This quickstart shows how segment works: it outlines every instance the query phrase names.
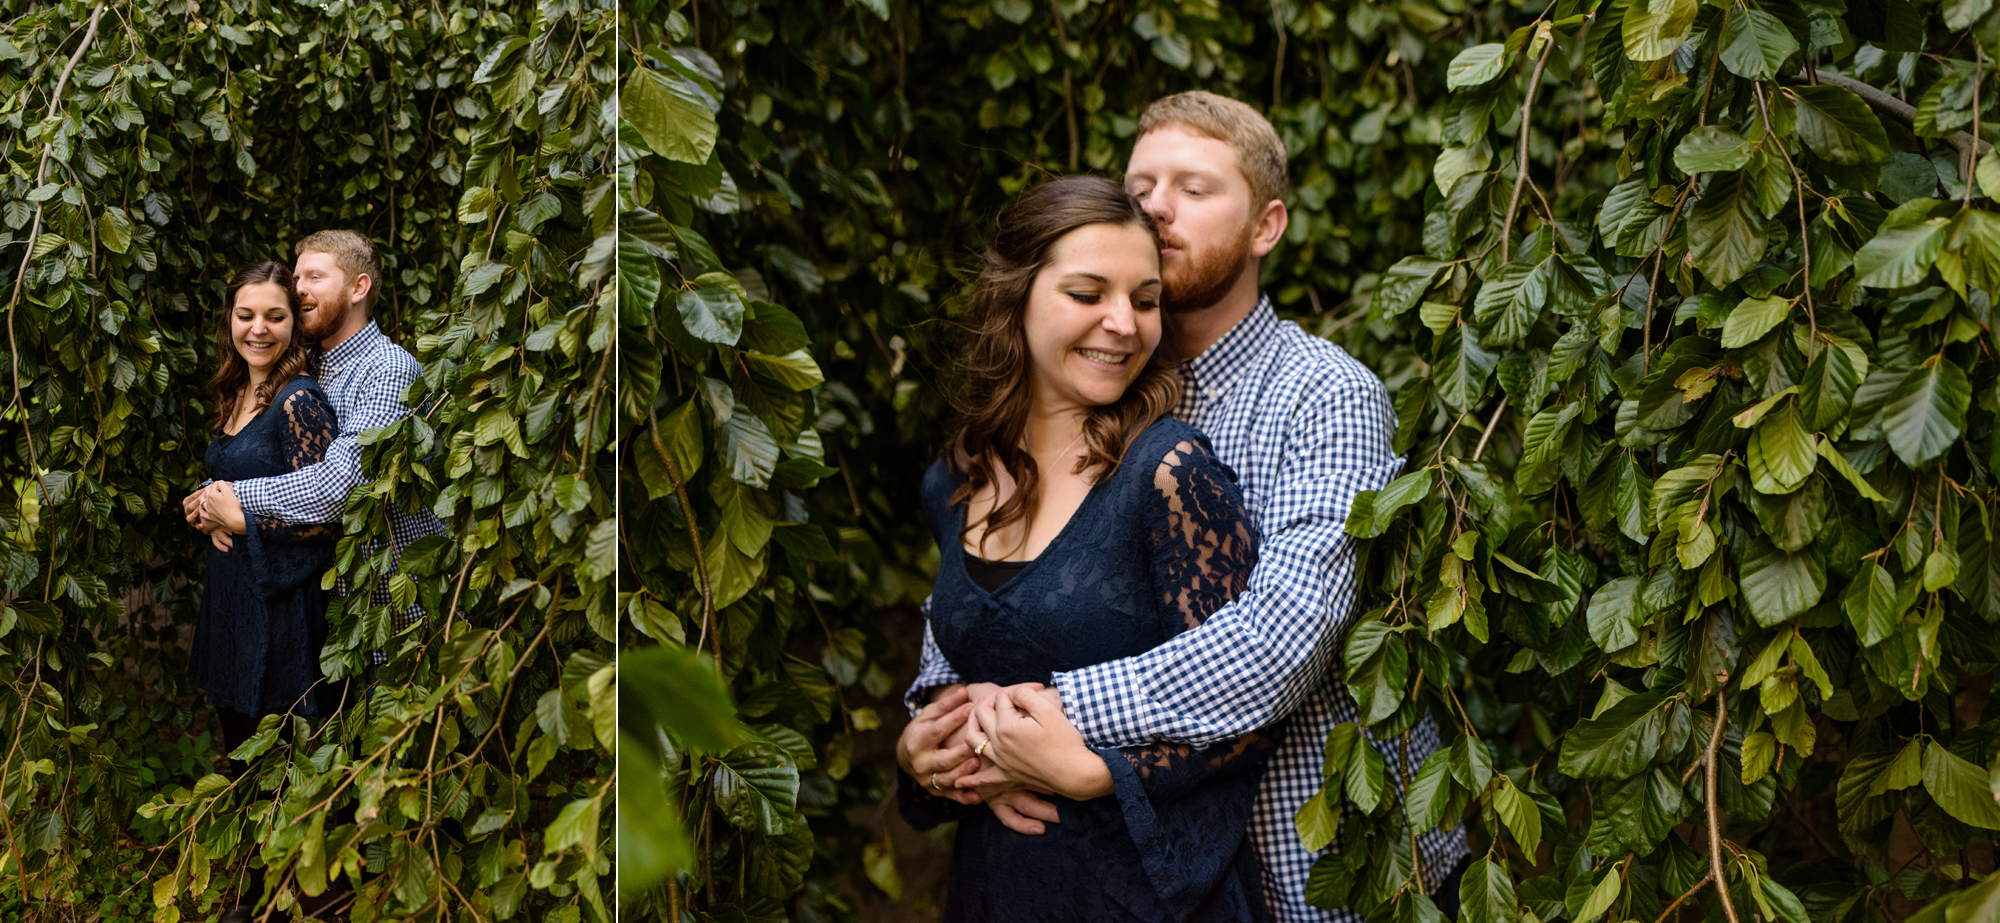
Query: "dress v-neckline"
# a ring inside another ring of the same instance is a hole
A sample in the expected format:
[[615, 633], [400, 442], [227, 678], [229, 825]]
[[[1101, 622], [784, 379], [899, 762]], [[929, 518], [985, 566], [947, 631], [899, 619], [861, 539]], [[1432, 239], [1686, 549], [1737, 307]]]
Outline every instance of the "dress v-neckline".
[[[1111, 480], [1107, 479], [1091, 485], [1085, 496], [1058, 532], [1036, 557], [1019, 562], [988, 562], [993, 563], [1020, 563], [1024, 565], [1007, 580], [989, 591], [973, 579], [965, 565], [965, 558], [972, 553], [965, 550], [963, 539], [951, 542], [955, 552], [954, 560], [960, 574], [973, 589], [990, 599], [1001, 595], [1024, 578], [1035, 572], [1041, 563], [1067, 538], [1077, 522]], [[963, 535], [969, 508], [969, 501], [955, 505], [958, 523], [957, 535]], [[959, 483], [963, 484], [964, 476], [959, 474]]]

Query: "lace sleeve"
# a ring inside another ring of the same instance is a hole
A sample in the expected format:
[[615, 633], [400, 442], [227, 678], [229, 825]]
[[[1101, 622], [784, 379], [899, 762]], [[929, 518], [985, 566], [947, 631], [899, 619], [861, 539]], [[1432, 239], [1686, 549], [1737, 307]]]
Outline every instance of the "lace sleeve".
[[[1163, 612], [1178, 618], [1180, 631], [1192, 630], [1243, 590], [1256, 563], [1257, 536], [1231, 471], [1203, 446], [1184, 439], [1165, 456], [1156, 470], [1145, 521], [1151, 524], [1152, 584]], [[1115, 778], [1126, 768], [1151, 799], [1172, 799], [1220, 775], [1259, 770], [1279, 743], [1276, 725], [1200, 748], [1172, 742], [1099, 751], [1109, 762], [1114, 752], [1126, 766], [1111, 765]]]
[[[280, 406], [279, 437], [284, 464], [293, 472], [324, 460], [329, 446], [339, 432], [339, 423], [332, 409], [320, 393], [310, 388], [299, 388], [291, 393]], [[269, 514], [257, 514], [254, 518], [262, 541], [282, 543], [324, 538], [337, 538], [342, 530], [339, 521], [324, 523], [291, 523]]]

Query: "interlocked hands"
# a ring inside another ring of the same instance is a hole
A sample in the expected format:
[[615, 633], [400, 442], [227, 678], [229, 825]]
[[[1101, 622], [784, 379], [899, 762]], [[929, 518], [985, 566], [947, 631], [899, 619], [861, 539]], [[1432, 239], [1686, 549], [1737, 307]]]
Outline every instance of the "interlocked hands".
[[1035, 682], [1006, 687], [983, 683], [940, 687], [933, 700], [907, 726], [898, 742], [897, 755], [900, 766], [935, 795], [967, 805], [985, 803], [1003, 824], [1019, 833], [1037, 835], [1046, 832], [1045, 823], [1060, 823], [1057, 807], [1039, 795], [1057, 794], [1081, 801], [1111, 793], [1110, 771], [1064, 715], [1057, 690]]
[[183, 498], [184, 513], [190, 526], [208, 535], [214, 547], [226, 554], [233, 547], [233, 535], [246, 533], [244, 514], [231, 482], [215, 481]]

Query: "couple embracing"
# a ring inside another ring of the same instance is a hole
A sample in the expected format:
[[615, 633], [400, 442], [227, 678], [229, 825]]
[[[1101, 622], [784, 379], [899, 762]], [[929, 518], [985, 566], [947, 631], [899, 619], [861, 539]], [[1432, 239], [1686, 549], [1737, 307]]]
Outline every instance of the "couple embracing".
[[[958, 822], [947, 921], [1149, 920], [1204, 921], [1355, 919], [1305, 903], [1313, 859], [1295, 834], [1293, 816], [1319, 786], [1327, 731], [1356, 714], [1334, 668], [1356, 581], [1353, 549], [1342, 528], [1355, 494], [1386, 485], [1403, 463], [1390, 447], [1396, 420], [1380, 379], [1337, 347], [1278, 320], [1259, 288], [1259, 267], [1286, 231], [1287, 155], [1273, 127], [1250, 107], [1203, 91], [1161, 98], [1144, 113], [1122, 186], [1100, 177], [1064, 177], [1030, 188], [1002, 210], [969, 300], [955, 429], [922, 485], [924, 508], [941, 553], [918, 677], [906, 697], [914, 716], [898, 743], [901, 812], [918, 829]], [[1418, 837], [1425, 868], [1463, 871], [1468, 849], [1456, 828]], [[1428, 718], [1412, 733], [1411, 767], [1439, 746]], [[1457, 871], [1436, 882], [1439, 900], [1455, 916]]]
[[[296, 245], [294, 268], [275, 261], [255, 263], [237, 272], [227, 286], [214, 331], [219, 364], [211, 382], [216, 410], [205, 458], [208, 481], [182, 501], [187, 520], [209, 546], [201, 610], [190, 658], [190, 671], [220, 719], [226, 754], [246, 742], [266, 714], [328, 717], [343, 706], [344, 687], [324, 681], [319, 666], [327, 630], [322, 575], [331, 567], [349, 492], [364, 481], [358, 438], [364, 431], [393, 423], [409, 413], [404, 394], [423, 372], [417, 361], [388, 338], [370, 317], [383, 274], [378, 253], [369, 238], [352, 230], [318, 231]], [[391, 509], [393, 575], [402, 549], [423, 536], [443, 534], [442, 524], [426, 510]], [[398, 631], [423, 618], [423, 609], [414, 605], [393, 615]], [[385, 579], [369, 605], [391, 606]], [[387, 660], [379, 650], [370, 656], [377, 665]]]

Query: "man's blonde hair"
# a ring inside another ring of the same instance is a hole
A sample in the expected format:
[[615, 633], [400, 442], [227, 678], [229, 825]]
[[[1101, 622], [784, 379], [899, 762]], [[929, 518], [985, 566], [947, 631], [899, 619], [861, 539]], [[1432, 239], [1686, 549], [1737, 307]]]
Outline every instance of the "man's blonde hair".
[[353, 230], [322, 230], [298, 242], [295, 247], [295, 259], [309, 252], [331, 253], [351, 284], [355, 277], [366, 273], [371, 280], [370, 289], [363, 302], [363, 310], [371, 310], [383, 283], [381, 263], [377, 249], [367, 236]]
[[1149, 105], [1140, 118], [1140, 137], [1164, 127], [1176, 127], [1226, 143], [1237, 153], [1240, 169], [1248, 182], [1257, 208], [1272, 200], [1284, 201], [1289, 191], [1288, 158], [1283, 142], [1269, 121], [1247, 104], [1208, 92], [1199, 90], [1179, 93], [1159, 99]]

